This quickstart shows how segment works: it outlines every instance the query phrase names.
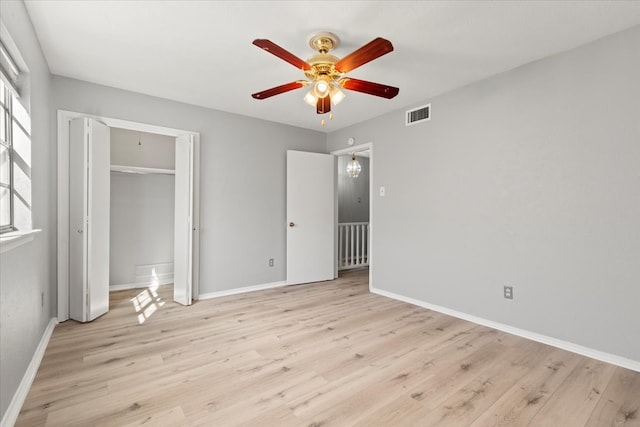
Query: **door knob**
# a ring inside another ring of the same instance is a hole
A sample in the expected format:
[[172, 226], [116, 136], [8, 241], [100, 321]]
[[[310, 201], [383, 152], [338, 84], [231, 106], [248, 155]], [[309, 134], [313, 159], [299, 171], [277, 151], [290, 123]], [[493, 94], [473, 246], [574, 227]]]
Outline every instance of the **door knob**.
[[78, 229], [77, 231], [80, 235], [81, 233], [82, 235], [83, 231], [82, 229]]
[[294, 222], [290, 222], [289, 225], [289, 227], [294, 227], [295, 225], [295, 223]]

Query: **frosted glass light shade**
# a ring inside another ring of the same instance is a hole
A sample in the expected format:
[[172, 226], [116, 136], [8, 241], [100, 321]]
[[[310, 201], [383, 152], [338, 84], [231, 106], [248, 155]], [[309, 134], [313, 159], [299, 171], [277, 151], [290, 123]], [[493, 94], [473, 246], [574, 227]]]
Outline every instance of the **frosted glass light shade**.
[[349, 176], [353, 178], [359, 177], [358, 176], [361, 171], [361, 166], [355, 157], [354, 155], [352, 158], [353, 159], [348, 162], [346, 170]]
[[304, 100], [307, 104], [308, 104], [313, 107], [316, 107], [317, 100], [318, 98], [313, 94], [313, 90], [311, 90], [305, 95]]
[[332, 102], [334, 106], [339, 104], [345, 97], [345, 96], [344, 92], [339, 89], [338, 87], [334, 86], [333, 85], [330, 92], [331, 102]]

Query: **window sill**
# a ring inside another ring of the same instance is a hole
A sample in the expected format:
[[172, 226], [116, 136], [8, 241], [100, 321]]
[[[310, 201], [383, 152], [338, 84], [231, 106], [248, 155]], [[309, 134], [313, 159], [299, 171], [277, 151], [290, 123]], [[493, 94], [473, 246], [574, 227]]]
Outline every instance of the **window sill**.
[[41, 229], [32, 229], [34, 230], [20, 231], [16, 231], [7, 233], [0, 236], [0, 253], [4, 253], [7, 252], [33, 240], [34, 235], [42, 231]]

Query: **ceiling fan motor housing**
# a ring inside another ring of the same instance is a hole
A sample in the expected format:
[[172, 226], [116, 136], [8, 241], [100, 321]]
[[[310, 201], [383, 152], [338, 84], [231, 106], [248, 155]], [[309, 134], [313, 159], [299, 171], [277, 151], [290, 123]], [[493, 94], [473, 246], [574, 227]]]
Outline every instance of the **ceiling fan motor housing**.
[[311, 70], [305, 71], [305, 75], [311, 80], [314, 81], [318, 79], [325, 75], [329, 80], [333, 81], [338, 79], [343, 75], [336, 70], [334, 64], [340, 59], [332, 55], [320, 53], [311, 57], [305, 61], [311, 65]]
[[335, 68], [334, 64], [338, 62], [339, 58], [328, 53], [339, 45], [339, 38], [335, 34], [328, 32], [320, 32], [312, 35], [309, 39], [309, 46], [319, 52], [319, 53], [306, 59], [306, 62], [312, 66], [310, 70], [305, 71], [305, 75], [313, 82], [320, 80], [335, 81], [341, 77], [343, 73], [338, 72]]

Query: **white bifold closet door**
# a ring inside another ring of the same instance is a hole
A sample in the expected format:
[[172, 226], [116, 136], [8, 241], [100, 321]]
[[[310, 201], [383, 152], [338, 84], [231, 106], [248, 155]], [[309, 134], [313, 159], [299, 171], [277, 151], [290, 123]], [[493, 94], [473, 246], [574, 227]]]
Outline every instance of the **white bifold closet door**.
[[109, 308], [109, 265], [110, 217], [110, 130], [107, 126], [89, 118], [78, 118], [70, 121], [69, 158], [69, 274], [69, 296], [70, 318], [82, 322], [88, 322], [106, 313]]
[[174, 301], [184, 305], [191, 305], [192, 301], [193, 266], [193, 218], [194, 144], [192, 134], [176, 137], [175, 164], [175, 188], [174, 265]]

